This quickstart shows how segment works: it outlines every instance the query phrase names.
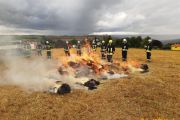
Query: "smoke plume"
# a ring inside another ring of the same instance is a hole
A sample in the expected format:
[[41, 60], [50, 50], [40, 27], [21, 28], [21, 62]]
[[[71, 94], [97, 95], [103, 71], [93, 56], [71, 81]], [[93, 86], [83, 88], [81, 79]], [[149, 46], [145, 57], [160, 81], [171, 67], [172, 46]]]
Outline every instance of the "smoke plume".
[[[55, 69], [55, 61], [45, 60], [45, 58], [40, 58], [36, 57], [26, 58], [22, 55], [18, 56], [15, 54], [13, 54], [17, 52], [17, 49], [10, 49], [8, 44], [4, 44], [9, 42], [7, 41], [14, 41], [14, 39], [15, 38], [7, 36], [9, 37], [1, 37], [0, 42], [0, 48], [4, 48], [1, 50], [0, 61], [1, 61], [0, 66], [2, 68], [0, 76], [0, 85], [13, 85], [21, 87], [26, 90], [38, 91], [42, 91], [47, 90], [47, 89], [53, 82], [48, 77], [52, 70]], [[8, 49], [3, 49], [6, 48], [7, 47]]]

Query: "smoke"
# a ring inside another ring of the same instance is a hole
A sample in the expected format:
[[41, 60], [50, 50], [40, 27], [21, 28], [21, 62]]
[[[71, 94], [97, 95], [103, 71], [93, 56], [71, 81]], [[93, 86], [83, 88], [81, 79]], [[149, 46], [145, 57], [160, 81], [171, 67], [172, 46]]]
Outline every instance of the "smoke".
[[[17, 53], [18, 49], [12, 48], [11, 48], [13, 43], [14, 46], [14, 42], [11, 41], [17, 41], [11, 36], [7, 36], [9, 37], [2, 36], [4, 37], [0, 37], [0, 48], [3, 48], [3, 50], [1, 50], [0, 57], [0, 68], [2, 68], [0, 76], [0, 85], [13, 85], [18, 86], [24, 89], [24, 90], [37, 91], [43, 91], [47, 90], [50, 85], [53, 84], [54, 81], [50, 80], [48, 76], [50, 75], [51, 71], [56, 69], [55, 64], [56, 66], [56, 61], [50, 60], [48, 60], [42, 57], [40, 58], [36, 57], [26, 58], [23, 54], [21, 55], [14, 54]], [[58, 75], [58, 74], [59, 73], [55, 74]]]
[[112, 74], [104, 73], [104, 76], [108, 79], [114, 79], [127, 77], [129, 75], [123, 74], [116, 73], [111, 75]]
[[[98, 79], [98, 77], [104, 77], [107, 79], [114, 79], [123, 77], [127, 77], [127, 75], [123, 74], [115, 74], [111, 75], [109, 74], [99, 75], [99, 76], [92, 72], [92, 70], [87, 66], [86, 65], [79, 67], [78, 71], [75, 71], [70, 69], [71, 67], [65, 69], [68, 73], [68, 75], [64, 75], [59, 73], [58, 69], [62, 64], [57, 62], [59, 61], [57, 60], [48, 60], [44, 57], [41, 57], [33, 56], [26, 58], [23, 54], [19, 55], [20, 54], [16, 55], [16, 54], [18, 50], [13, 47], [13, 49], [10, 48], [13, 46], [4, 45], [5, 41], [15, 41], [15, 40], [12, 36], [9, 38], [3, 37], [3, 39], [0, 39], [0, 50], [1, 48], [7, 52], [0, 53], [0, 61], [2, 61], [2, 63], [0, 63], [0, 71], [2, 65], [5, 66], [3, 72], [0, 73], [0, 85], [12, 85], [20, 87], [27, 91], [46, 91], [50, 90], [48, 89], [57, 85], [57, 81], [59, 81], [60, 85], [63, 83], [65, 83], [69, 84], [72, 88], [73, 89], [87, 89], [82, 85], [86, 82], [91, 78], [96, 79]], [[9, 49], [4, 49], [6, 47]]]
[[82, 86], [83, 83], [89, 80], [89, 78], [85, 77], [80, 78], [76, 78], [72, 75], [64, 76], [62, 76], [58, 73], [56, 64], [57, 62], [52, 60], [48, 60], [43, 58], [26, 58], [11, 56], [7, 56], [3, 58], [3, 62], [7, 68], [4, 72], [3, 75], [3, 79], [0, 79], [0, 85], [14, 85], [23, 88], [23, 90], [28, 91], [46, 91], [51, 87], [56, 86], [56, 81], [60, 81], [62, 83], [66, 83], [70, 85], [73, 89], [82, 89], [86, 88]]
[[56, 86], [56, 81], [60, 81], [62, 83], [66, 83], [70, 85], [73, 89], [85, 89], [82, 86], [83, 83], [89, 80], [90, 79], [86, 77], [79, 78], [75, 78], [74, 74], [72, 74], [64, 76], [59, 74], [58, 69], [58, 61], [56, 60], [48, 60], [44, 57], [30, 56], [32, 57], [24, 57], [27, 56], [22, 54], [20, 55], [15, 53], [18, 53], [18, 49], [11, 48], [15, 41], [16, 41], [14, 37], [12, 36], [1, 36], [0, 39], [0, 49], [4, 52], [0, 52], [0, 71], [1, 69], [0, 78], [0, 85], [4, 85], [2, 86], [8, 85], [21, 87], [24, 90], [30, 92], [38, 91], [42, 92], [43, 91], [47, 91], [51, 87]]
[[16, 57], [6, 56], [4, 60], [4, 64], [5, 64], [7, 68], [4, 72], [3, 77], [3, 78], [5, 78], [0, 80], [0, 84], [13, 85], [19, 86], [25, 89], [26, 90], [39, 91], [43, 91], [48, 89], [49, 85], [53, 83], [53, 81], [50, 81], [48, 78], [49, 72], [53, 67], [53, 63], [43, 60], [45, 59], [40, 59], [38, 58], [31, 60], [26, 59], [28, 58], [20, 58]]
[[128, 67], [132, 73], [139, 72], [143, 72], [143, 69], [134, 67], [130, 64], [129, 63]]

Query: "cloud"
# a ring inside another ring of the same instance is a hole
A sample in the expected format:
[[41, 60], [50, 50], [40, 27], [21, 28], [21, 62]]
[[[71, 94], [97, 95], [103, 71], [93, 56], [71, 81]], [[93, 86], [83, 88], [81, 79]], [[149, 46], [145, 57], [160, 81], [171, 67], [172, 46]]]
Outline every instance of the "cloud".
[[143, 20], [145, 20], [145, 16], [144, 16], [140, 14], [134, 15], [128, 14], [124, 12], [118, 12], [120, 13], [112, 14], [109, 13], [105, 14], [102, 18], [104, 19], [97, 22], [97, 26], [98, 26], [100, 30], [104, 29], [106, 30], [113, 31], [117, 29], [127, 28], [125, 27], [132, 25], [133, 23], [137, 23]]
[[177, 0], [163, 0], [159, 1], [155, 0], [133, 0], [129, 1], [125, 0], [70, 0], [20, 0], [0, 0], [0, 33], [3, 34], [54, 34], [58, 35], [67, 34], [86, 34], [96, 32], [104, 32], [109, 31], [114, 32], [125, 31], [129, 31], [137, 33], [180, 33], [180, 22], [179, 24], [180, 16], [180, 2]]
[[88, 35], [139, 35], [139, 33], [131, 32], [94, 32], [90, 34]]

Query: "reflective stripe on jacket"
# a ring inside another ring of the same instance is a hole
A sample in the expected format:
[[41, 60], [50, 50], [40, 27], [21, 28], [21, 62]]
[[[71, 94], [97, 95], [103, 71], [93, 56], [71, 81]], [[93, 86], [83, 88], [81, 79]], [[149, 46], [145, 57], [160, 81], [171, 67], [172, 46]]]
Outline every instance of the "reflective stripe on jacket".
[[151, 52], [152, 48], [152, 44], [148, 44], [146, 48], [146, 52]]
[[122, 45], [122, 51], [128, 51], [128, 44], [126, 43]]
[[109, 43], [106, 50], [108, 55], [109, 54], [111, 55], [115, 52], [115, 48], [114, 45], [110, 44]]

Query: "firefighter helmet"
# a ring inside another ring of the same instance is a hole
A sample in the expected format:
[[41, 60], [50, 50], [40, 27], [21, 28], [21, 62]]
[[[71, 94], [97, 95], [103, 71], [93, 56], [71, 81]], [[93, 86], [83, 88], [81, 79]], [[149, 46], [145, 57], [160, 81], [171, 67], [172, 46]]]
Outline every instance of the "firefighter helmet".
[[49, 44], [49, 41], [46, 41], [46, 44]]
[[109, 40], [110, 45], [113, 41], [111, 40]]
[[123, 39], [123, 43], [127, 43], [127, 40], [125, 39]]
[[152, 39], [149, 39], [148, 42], [151, 43], [152, 41]]

